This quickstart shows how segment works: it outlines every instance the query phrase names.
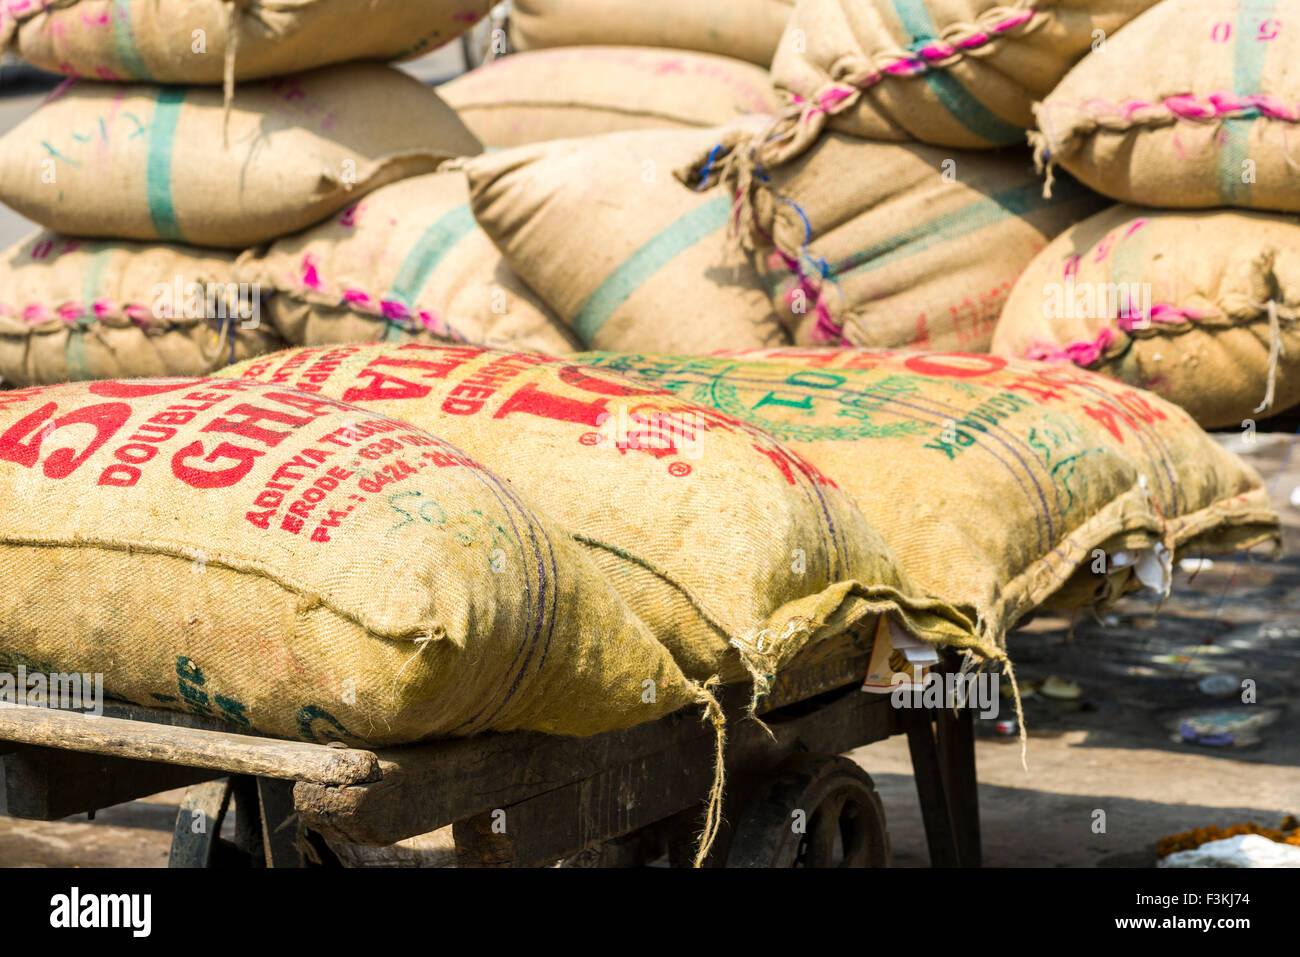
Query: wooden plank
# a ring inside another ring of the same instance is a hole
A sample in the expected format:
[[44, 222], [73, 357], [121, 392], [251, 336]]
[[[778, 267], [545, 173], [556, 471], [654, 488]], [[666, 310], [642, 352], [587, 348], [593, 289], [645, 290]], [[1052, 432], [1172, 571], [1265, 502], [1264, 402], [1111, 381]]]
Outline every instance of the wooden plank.
[[[522, 806], [524, 826], [533, 830], [520, 851], [531, 861], [564, 856], [699, 804], [713, 781], [714, 732], [695, 716], [679, 715], [661, 722], [574, 742], [542, 735], [528, 737], [537, 747], [520, 749], [518, 735], [479, 739], [472, 763], [455, 751], [430, 754], [424, 766], [411, 763], [374, 784], [342, 788], [297, 784], [294, 801], [309, 827], [347, 844], [386, 844], [508, 807], [507, 818]], [[727, 755], [729, 769], [774, 763], [798, 747], [836, 754], [896, 733], [898, 716], [886, 697], [860, 694], [853, 685], [830, 704], [784, 717], [779, 711], [769, 713], [775, 741], [742, 714], [747, 699], [731, 703]], [[547, 825], [531, 825], [549, 813], [560, 814]], [[556, 827], [555, 821], [574, 821], [575, 828]], [[509, 837], [517, 843], [519, 838], [507, 821]]]
[[[295, 802], [315, 830], [335, 826], [331, 837], [349, 844], [385, 844], [422, 834], [453, 823], [598, 774], [606, 768], [624, 765], [647, 753], [673, 750], [686, 738], [713, 741], [713, 732], [701, 723], [698, 710], [689, 708], [656, 722], [582, 739], [535, 733], [487, 734], [467, 739], [378, 751], [383, 778], [376, 782], [354, 787], [325, 787], [301, 782], [295, 789]], [[856, 687], [866, 672], [867, 656], [858, 656], [787, 672], [776, 681], [763, 713], [845, 686]], [[721, 695], [733, 730], [743, 722], [750, 695], [748, 684], [728, 686]]]
[[299, 819], [293, 805], [292, 784], [284, 781], [260, 777], [257, 781], [257, 792], [261, 815], [262, 842], [267, 868], [300, 868], [304, 866], [303, 856], [299, 846]]
[[928, 710], [901, 708], [903, 725], [906, 730], [932, 867], [956, 867], [960, 864], [955, 834], [932, 727], [932, 714]]
[[[683, 771], [695, 767], [710, 767], [711, 741], [697, 740], [608, 769], [568, 786], [540, 793], [498, 811], [500, 818], [485, 814], [455, 825], [458, 866], [538, 867], [666, 819], [683, 810], [700, 806], [710, 781], [693, 780]], [[750, 721], [737, 728], [728, 747], [728, 769], [760, 766], [768, 768], [800, 749], [835, 754], [886, 736], [897, 727], [895, 710], [889, 707], [888, 697], [852, 693], [815, 711], [771, 722], [775, 742]]]
[[962, 867], [982, 867], [982, 854], [973, 722], [973, 709], [966, 707], [957, 710], [942, 708], [937, 715], [937, 740], [945, 792], [954, 829], [960, 863]]
[[378, 779], [380, 772], [377, 758], [371, 752], [180, 726], [168, 726], [105, 716], [98, 718], [75, 712], [20, 706], [0, 707], [0, 739], [28, 745], [251, 775], [338, 785], [354, 784]]
[[78, 752], [39, 748], [23, 748], [1, 759], [4, 765], [4, 807], [9, 816], [25, 819], [51, 821], [116, 805], [177, 788], [187, 787], [220, 775], [218, 771], [142, 761], [126, 760]]
[[212, 866], [213, 855], [230, 801], [231, 788], [229, 778], [222, 778], [191, 787], [187, 790], [178, 810], [169, 857], [168, 868], [206, 868]]

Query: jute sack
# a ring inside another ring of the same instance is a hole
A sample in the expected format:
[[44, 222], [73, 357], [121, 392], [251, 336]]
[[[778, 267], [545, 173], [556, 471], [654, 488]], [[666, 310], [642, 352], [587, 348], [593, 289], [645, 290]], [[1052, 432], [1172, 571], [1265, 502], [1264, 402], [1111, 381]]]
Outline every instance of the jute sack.
[[321, 225], [242, 254], [236, 267], [240, 279], [278, 291], [267, 303], [266, 313], [272, 325], [292, 344], [311, 345], [350, 342], [421, 340], [470, 343], [560, 354], [576, 351], [577, 344], [566, 328], [511, 271], [474, 219], [463, 174], [451, 171], [413, 177], [382, 187]]
[[1187, 208], [1228, 206], [1291, 211], [1300, 210], [1300, 155], [1296, 135], [1300, 118], [1300, 42], [1289, 7], [1267, 0], [1163, 0], [1106, 43], [1106, 49], [1086, 56], [1035, 110], [1039, 132], [1030, 135], [1038, 158], [1050, 170], [1056, 163], [1108, 197], [1140, 205]]
[[712, 127], [727, 123], [740, 114], [772, 114], [780, 103], [763, 68], [728, 57], [666, 49], [627, 47], [578, 47], [522, 53], [498, 59], [438, 87], [438, 92], [486, 147], [509, 147], [547, 140], [635, 129]]
[[621, 349], [701, 351], [786, 344], [789, 340], [750, 264], [728, 243], [729, 196], [689, 192], [673, 179], [673, 170], [723, 138], [740, 135], [746, 127], [739, 125], [723, 129], [622, 132], [520, 147], [465, 160], [475, 215], [515, 272], [567, 323], [584, 346]]
[[389, 60], [420, 56], [458, 36], [489, 10], [492, 0], [239, 0], [125, 0], [35, 0], [7, 3], [0, 11], [0, 50], [8, 48], [32, 64], [52, 72], [116, 82], [147, 81], [169, 84], [214, 83], [272, 77], [348, 60]]
[[0, 380], [9, 385], [23, 386], [91, 379], [172, 375], [202, 375], [229, 363], [283, 347], [283, 342], [263, 319], [261, 290], [236, 283], [231, 253], [180, 246], [82, 240], [41, 231], [0, 254]]
[[512, 48], [522, 51], [550, 47], [614, 44], [695, 50], [735, 57], [768, 67], [795, 0], [730, 0], [703, 4], [697, 0], [671, 0], [652, 5], [634, 0], [516, 0], [512, 4], [509, 33]]
[[241, 87], [226, 124], [220, 90], [206, 87], [121, 86], [78, 81], [65, 87], [0, 140], [0, 200], [45, 227], [73, 235], [165, 240], [211, 246], [241, 248], [307, 227], [387, 182], [431, 170], [450, 157], [479, 152], [482, 147], [437, 95], [419, 81], [395, 69], [377, 64], [352, 64]]
[[[310, 390], [409, 421], [468, 449], [572, 532], [627, 602], [691, 677], [758, 678], [760, 691], [783, 666], [832, 647], [846, 654], [871, 633], [864, 625], [879, 613], [929, 642], [976, 646], [966, 618], [915, 591], [879, 536], [831, 480], [767, 434], [727, 415], [692, 404], [646, 383], [538, 355], [416, 344], [372, 344], [286, 352], [240, 364], [222, 373]], [[444, 521], [437, 506], [395, 494], [388, 501], [418, 522]]]
[[1102, 200], [1080, 186], [1061, 184], [1051, 201], [1043, 198], [1026, 151], [956, 152], [923, 145], [871, 142], [832, 132], [797, 160], [771, 171], [756, 163], [751, 145], [719, 143], [720, 149], [682, 174], [690, 186], [705, 187], [721, 181], [725, 188], [706, 193], [722, 203], [735, 194], [739, 242], [749, 253], [782, 320], [792, 328], [796, 342], [987, 351], [1004, 299], [1021, 271], [1055, 234], [1097, 210]]
[[573, 361], [628, 373], [764, 428], [835, 479], [855, 500], [919, 586], [980, 621], [987, 640], [992, 641], [1026, 612], [1042, 604], [1105, 603], [1139, 582], [1166, 589], [1172, 550], [1233, 550], [1277, 538], [1277, 520], [1257, 474], [1212, 441], [1177, 409], [1158, 398], [1079, 370], [980, 355], [784, 349], [707, 358], [588, 353]]
[[0, 394], [0, 566], [6, 585], [0, 592], [0, 660], [9, 666], [26, 661], [52, 672], [102, 673], [106, 692], [139, 704], [202, 713], [276, 736], [379, 745], [513, 728], [583, 736], [648, 721], [702, 697], [564, 531], [532, 507], [519, 491], [455, 447], [407, 424], [325, 398], [244, 380], [109, 380]]
[[1300, 225], [1295, 217], [1238, 211], [1169, 212], [1121, 206], [1099, 213], [1060, 236], [1034, 260], [1011, 292], [995, 334], [994, 351], [1000, 355], [1068, 361], [1153, 391], [1181, 406], [1206, 428], [1232, 426], [1300, 403]]
[[791, 108], [768, 149], [786, 156], [803, 151], [825, 128], [875, 140], [916, 140], [946, 146], [974, 148], [1023, 143], [1026, 129], [1034, 125], [1030, 105], [1048, 94], [1076, 61], [1156, 0], [1015, 0], [1006, 4], [995, 0], [802, 0], [788, 24], [772, 63], [773, 83], [786, 93]]

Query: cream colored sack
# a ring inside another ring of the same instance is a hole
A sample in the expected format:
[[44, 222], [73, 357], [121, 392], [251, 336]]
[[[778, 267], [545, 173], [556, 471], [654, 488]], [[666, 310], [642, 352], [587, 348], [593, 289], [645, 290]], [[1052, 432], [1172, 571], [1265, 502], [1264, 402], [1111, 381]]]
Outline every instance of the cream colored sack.
[[768, 67], [795, 0], [728, 0], [708, 3], [697, 0], [668, 0], [654, 4], [628, 0], [513, 0], [509, 36], [514, 50], [605, 44], [661, 47], [700, 51], [735, 57]]
[[243, 80], [282, 75], [342, 61], [403, 59], [423, 55], [465, 31], [492, 6], [491, 0], [238, 0], [30, 0], [0, 7], [0, 50], [8, 47], [25, 60], [48, 71], [113, 82], [148, 81], [168, 84], [219, 83], [225, 78]]
[[47, 228], [74, 235], [185, 242], [197, 245], [241, 248], [305, 228], [387, 182], [434, 169], [450, 157], [480, 152], [481, 146], [438, 96], [417, 80], [391, 67], [356, 63], [240, 87], [230, 115], [226, 148], [221, 90], [204, 87], [121, 86], [83, 82], [67, 85], [0, 140], [0, 200]]
[[[769, 146], [787, 156], [803, 151], [824, 128], [871, 139], [918, 140], [943, 146], [974, 148], [1025, 143], [1025, 130], [1034, 125], [1030, 105], [1048, 94], [1073, 64], [1155, 0], [1061, 0], [1001, 2], [997, 0], [801, 0], [787, 27], [772, 64], [773, 83], [787, 93], [792, 106], [779, 134]], [[1136, 63], [1125, 59], [1126, 73]]]
[[718, 191], [706, 194], [687, 191], [673, 177], [673, 170], [724, 137], [737, 136], [745, 126], [725, 129], [629, 132], [531, 145], [466, 160], [475, 216], [517, 273], [571, 328], [583, 345], [620, 349], [703, 351], [782, 344], [789, 341], [752, 267], [729, 243], [730, 198]]
[[832, 132], [796, 161], [771, 171], [758, 166], [748, 145], [722, 149], [684, 174], [689, 184], [708, 186], [721, 181], [723, 188], [705, 192], [721, 204], [737, 193], [739, 239], [762, 276], [774, 307], [801, 344], [837, 343], [878, 347], [987, 351], [1007, 293], [1024, 268], [1054, 235], [1098, 209], [1102, 200], [1084, 188], [1063, 182], [1051, 200], [1045, 200], [1026, 151], [952, 151], [922, 145], [871, 142]]
[[231, 253], [180, 246], [82, 240], [40, 232], [0, 254], [0, 380], [13, 387], [81, 380], [144, 376], [200, 376], [229, 363], [283, 347], [283, 343], [263, 319], [262, 290], [236, 283]]
[[1028, 611], [1063, 598], [1102, 605], [1140, 582], [1167, 590], [1171, 550], [1233, 550], [1277, 538], [1277, 520], [1256, 472], [1223, 450], [1174, 407], [1157, 398], [1083, 371], [980, 355], [784, 349], [705, 358], [587, 353], [573, 361], [630, 374], [761, 427], [829, 474], [852, 496], [919, 586], [981, 622], [983, 636], [995, 642]]
[[[762, 690], [778, 669], [823, 653], [847, 654], [870, 647], [873, 613], [882, 613], [927, 641], [964, 646], [975, 644], [965, 617], [913, 590], [889, 549], [834, 482], [766, 433], [737, 420], [616, 374], [578, 367], [543, 356], [450, 347], [383, 344], [289, 351], [238, 365], [222, 373], [310, 390], [409, 421], [467, 449], [569, 529], [637, 614], [672, 652], [686, 675], [703, 679], [720, 673], [728, 681], [752, 673]], [[385, 499], [414, 522], [440, 524], [450, 519], [437, 504], [391, 490]]]
[[665, 49], [629, 47], [577, 47], [524, 53], [497, 59], [436, 88], [485, 147], [511, 147], [540, 141], [636, 129], [712, 127], [727, 123], [740, 114], [770, 114], [777, 111], [780, 103], [763, 68], [728, 57]]
[[413, 177], [382, 187], [319, 226], [243, 254], [237, 268], [240, 279], [277, 292], [267, 303], [266, 314], [271, 324], [291, 343], [308, 345], [350, 342], [418, 340], [469, 343], [559, 354], [575, 351], [577, 344], [566, 328], [511, 271], [487, 235], [475, 224], [463, 173], [449, 172]]
[[1203, 427], [1229, 427], [1300, 404], [1300, 225], [1294, 217], [1241, 211], [1170, 212], [1119, 206], [1094, 216], [1059, 237], [1035, 259], [1012, 291], [995, 334], [994, 351], [1002, 355], [1068, 361], [1153, 391], [1185, 408]]
[[1035, 110], [1039, 131], [1032, 137], [1040, 163], [1061, 166], [1103, 194], [1136, 205], [1185, 208], [1231, 206], [1273, 210], [1300, 211], [1300, 44], [1294, 6], [1267, 0], [1164, 0], [1079, 63]]
[[515, 728], [582, 736], [649, 721], [702, 697], [564, 531], [531, 507], [519, 491], [444, 441], [398, 421], [324, 398], [244, 380], [116, 380], [0, 394], [0, 621], [0, 667], [102, 674], [106, 692], [138, 704], [200, 713], [272, 735], [378, 746]]

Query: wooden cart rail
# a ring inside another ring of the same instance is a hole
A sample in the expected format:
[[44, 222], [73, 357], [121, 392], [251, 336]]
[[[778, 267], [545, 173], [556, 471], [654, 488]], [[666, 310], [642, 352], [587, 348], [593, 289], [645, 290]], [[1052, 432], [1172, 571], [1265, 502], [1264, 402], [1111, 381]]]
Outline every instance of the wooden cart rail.
[[[648, 724], [583, 739], [519, 732], [374, 750], [279, 740], [235, 731], [209, 718], [114, 704], [101, 719], [42, 709], [0, 708], [0, 752], [11, 751], [4, 759], [6, 810], [12, 816], [53, 820], [182, 786], [193, 786], [180, 816], [201, 808], [219, 820], [228, 805], [233, 783], [237, 808], [260, 807], [260, 835], [249, 838], [275, 867], [301, 860], [304, 828], [334, 843], [385, 846], [453, 824], [462, 865], [524, 866], [547, 863], [678, 816], [690, 831], [713, 778], [714, 733], [693, 707]], [[780, 675], [761, 711], [771, 733], [746, 715], [749, 686], [729, 686], [719, 696], [728, 717], [728, 820], [740, 813], [736, 801], [781, 762], [803, 753], [834, 755], [907, 731], [933, 861], [938, 865], [977, 864], [979, 842], [969, 721], [939, 714], [937, 745], [931, 713], [893, 709], [887, 696], [857, 691], [868, 661], [858, 656]], [[212, 848], [186, 837], [179, 820], [172, 863], [186, 866], [210, 860]], [[511, 824], [504, 835], [494, 825], [503, 814]]]

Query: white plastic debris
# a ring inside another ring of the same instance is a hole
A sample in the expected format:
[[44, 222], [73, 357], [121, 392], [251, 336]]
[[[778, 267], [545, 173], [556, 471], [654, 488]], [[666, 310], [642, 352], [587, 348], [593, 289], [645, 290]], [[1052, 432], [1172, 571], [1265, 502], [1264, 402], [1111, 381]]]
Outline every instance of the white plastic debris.
[[1189, 574], [1193, 574], [1202, 571], [1206, 571], [1213, 568], [1214, 564], [1213, 560], [1206, 558], [1186, 558], [1179, 561], [1179, 567], [1182, 572]]
[[1193, 849], [1172, 854], [1157, 863], [1160, 868], [1300, 868], [1300, 847], [1275, 842], [1258, 835], [1250, 834], [1206, 843]]
[[1297, 486], [1292, 490], [1289, 501], [1292, 506], [1295, 507], [1300, 508], [1300, 486]]

